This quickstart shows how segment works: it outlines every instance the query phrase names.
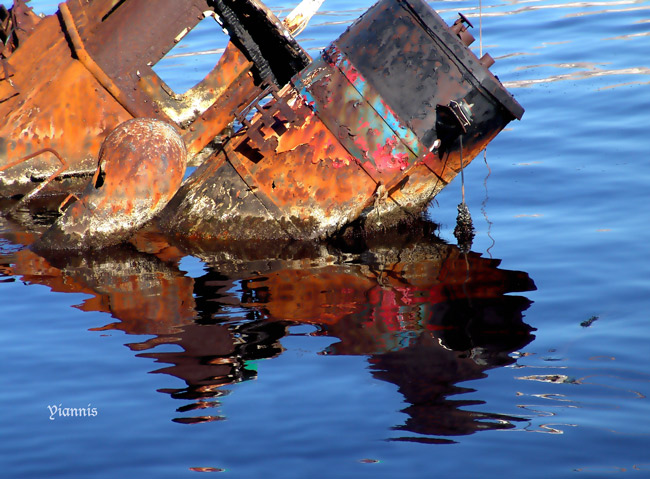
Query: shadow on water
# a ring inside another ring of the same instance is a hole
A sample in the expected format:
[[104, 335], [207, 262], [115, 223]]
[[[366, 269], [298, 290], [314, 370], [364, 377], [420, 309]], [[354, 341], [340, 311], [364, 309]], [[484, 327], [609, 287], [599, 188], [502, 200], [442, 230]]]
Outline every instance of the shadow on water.
[[[520, 418], [469, 410], [483, 401], [463, 399], [462, 394], [473, 390], [458, 383], [485, 377], [487, 370], [515, 363], [512, 354], [533, 341], [532, 328], [523, 321], [523, 313], [532, 303], [523, 296], [510, 294], [535, 290], [535, 285], [526, 273], [499, 269], [500, 260], [484, 258], [473, 252], [467, 254], [435, 237], [433, 224], [424, 222], [409, 226], [409, 232], [392, 232], [383, 237], [331, 244], [239, 245], [239, 249], [175, 244], [155, 231], [141, 233], [128, 245], [91, 254], [43, 257], [26, 248], [52, 218], [31, 211], [0, 222], [0, 274], [6, 282], [17, 278], [28, 284], [43, 284], [58, 292], [79, 292], [91, 295], [77, 308], [108, 313], [117, 320], [92, 330], [120, 330], [130, 335], [151, 335], [148, 339], [127, 344], [136, 354], [166, 365], [154, 372], [172, 375], [184, 381], [186, 387], [159, 391], [188, 402], [177, 409], [179, 423], [199, 423], [224, 419], [209, 413], [229, 391], [227, 385], [257, 377], [254, 360], [277, 357], [285, 351], [280, 341], [293, 325], [310, 324], [317, 329], [313, 334], [337, 339], [320, 353], [324, 355], [361, 355], [367, 357], [373, 377], [395, 384], [409, 405], [403, 411], [409, 417], [392, 440], [440, 443], [453, 441], [448, 437], [474, 433], [479, 430], [512, 428]], [[180, 260], [191, 254], [206, 265], [201, 276], [191, 277], [180, 269]], [[174, 350], [156, 351], [159, 345], [175, 345]]]

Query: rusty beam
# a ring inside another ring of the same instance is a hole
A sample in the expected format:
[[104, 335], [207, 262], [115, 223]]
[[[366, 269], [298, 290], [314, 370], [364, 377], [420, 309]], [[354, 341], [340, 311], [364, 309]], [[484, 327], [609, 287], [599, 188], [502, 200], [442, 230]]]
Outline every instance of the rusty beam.
[[[183, 95], [176, 94], [151, 69], [177, 42], [204, 18], [209, 17], [224, 23], [215, 9], [215, 2], [204, 0], [162, 0], [155, 2], [136, 0], [96, 0], [90, 3], [80, 0], [69, 0], [60, 5], [59, 11], [31, 25], [32, 32], [13, 44], [11, 56], [0, 55], [0, 115], [8, 120], [0, 127], [0, 167], [14, 164], [0, 173], [0, 197], [24, 195], [57, 171], [48, 161], [36, 160], [16, 166], [16, 161], [46, 147], [59, 152], [69, 166], [64, 175], [59, 175], [43, 192], [80, 191], [93, 173], [100, 145], [112, 129], [124, 121], [136, 117], [156, 118], [174, 125], [187, 141], [188, 150], [195, 156], [213, 144], [250, 100], [258, 94], [265, 79], [261, 73], [268, 66], [279, 81], [286, 81], [309, 62], [309, 57], [298, 45], [283, 24], [261, 3], [255, 0], [220, 2], [229, 8], [232, 40], [211, 72], [198, 84]], [[19, 18], [25, 26], [33, 13], [19, 0], [7, 14], [1, 28], [12, 19]], [[251, 57], [251, 46], [257, 46], [262, 55]], [[250, 31], [248, 40], [241, 38]]]

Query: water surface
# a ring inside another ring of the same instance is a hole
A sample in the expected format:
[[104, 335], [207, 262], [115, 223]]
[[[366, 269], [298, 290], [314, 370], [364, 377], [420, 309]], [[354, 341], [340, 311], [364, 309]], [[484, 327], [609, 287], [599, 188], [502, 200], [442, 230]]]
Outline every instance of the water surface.
[[[492, 68], [527, 111], [520, 122], [513, 122], [464, 172], [467, 200], [477, 231], [471, 253], [464, 256], [452, 235], [461, 194], [460, 176], [432, 202], [425, 222], [408, 235], [374, 239], [362, 248], [345, 245], [281, 248], [272, 251], [214, 251], [195, 248], [192, 252], [156, 237], [142, 237], [139, 249], [115, 248], [94, 256], [42, 258], [24, 248], [51, 218], [30, 216], [0, 219], [0, 299], [3, 392], [1, 464], [8, 477], [196, 477], [198, 473], [222, 474], [224, 477], [650, 477], [650, 367], [648, 366], [650, 261], [647, 205], [650, 204], [650, 167], [646, 160], [650, 124], [650, 1], [434, 2], [430, 4], [450, 23], [460, 10], [475, 23], [473, 48], [489, 52], [497, 61]], [[326, 0], [321, 12], [298, 38], [312, 56], [336, 37], [373, 2]], [[191, 71], [211, 64], [210, 54], [182, 55], [182, 49], [158, 66], [181, 91]], [[222, 47], [201, 32], [181, 46], [187, 53], [208, 53]], [[97, 409], [97, 416], [68, 417], [51, 412], [53, 408]], [[267, 2], [281, 17], [294, 6], [290, 2]], [[55, 2], [31, 1], [34, 10], [52, 13]]]

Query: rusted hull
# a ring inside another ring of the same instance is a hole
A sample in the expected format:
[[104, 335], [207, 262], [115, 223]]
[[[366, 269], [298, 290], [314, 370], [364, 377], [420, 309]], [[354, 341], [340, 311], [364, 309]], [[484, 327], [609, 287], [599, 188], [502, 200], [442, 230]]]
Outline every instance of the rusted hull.
[[[119, 123], [132, 117], [120, 105], [115, 102], [83, 65], [72, 57], [57, 17], [50, 16], [40, 21], [35, 32], [26, 39], [7, 61], [15, 71], [11, 79], [18, 93], [0, 104], [0, 116], [6, 119], [0, 126], [0, 165], [6, 165], [44, 148], [52, 148], [69, 161], [68, 177], [85, 175], [87, 181], [96, 167], [96, 159], [102, 139]], [[25, 193], [57, 170], [59, 164], [52, 155], [41, 155], [25, 163], [6, 170], [0, 174], [0, 188], [3, 196], [11, 196]], [[70, 183], [65, 181], [52, 184], [66, 190]], [[69, 138], [76, 138], [75, 142], [65, 141]]]
[[524, 110], [433, 10], [419, 0], [384, 0], [373, 7], [255, 114], [253, 121], [211, 158], [183, 185], [160, 219], [167, 232], [191, 237], [226, 241], [257, 238], [325, 239], [339, 233], [353, 222], [373, 231], [416, 217], [435, 195], [445, 187], [511, 120], [521, 118]]
[[[55, 15], [42, 19], [4, 62], [17, 71], [11, 78], [20, 93], [0, 100], [0, 116], [4, 111], [9, 119], [0, 131], [0, 196], [25, 195], [40, 182], [51, 191], [71, 189], [67, 182], [94, 173], [99, 145], [112, 129], [131, 117], [146, 117], [168, 122], [180, 133], [190, 156], [208, 152], [202, 166], [186, 181], [158, 218], [164, 232], [188, 238], [219, 241], [327, 239], [357, 226], [371, 232], [411, 220], [513, 119], [520, 119], [524, 111], [488, 69], [490, 56], [479, 60], [467, 47], [471, 39], [462, 18], [450, 27], [422, 0], [380, 0], [312, 62], [279, 20], [258, 0], [162, 0], [158, 3], [127, 0], [121, 2], [68, 0]], [[174, 93], [151, 69], [184, 33], [206, 16], [214, 16], [228, 29], [231, 41], [215, 68], [196, 86], [182, 96]], [[135, 219], [126, 216], [109, 220], [133, 224]], [[105, 246], [91, 238], [83, 243]]]

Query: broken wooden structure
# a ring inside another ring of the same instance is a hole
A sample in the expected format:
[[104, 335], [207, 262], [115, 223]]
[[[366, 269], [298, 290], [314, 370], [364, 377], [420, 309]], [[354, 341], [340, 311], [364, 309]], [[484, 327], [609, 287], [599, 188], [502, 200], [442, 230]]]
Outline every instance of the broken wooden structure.
[[[71, 0], [61, 4], [58, 14], [35, 20], [18, 0], [11, 16], [17, 26], [16, 5], [35, 26], [16, 41], [3, 61], [5, 78], [0, 79], [0, 113], [10, 119], [0, 129], [0, 196], [30, 195], [34, 187], [69, 192], [77, 180], [88, 182], [97, 167], [97, 156], [101, 143], [114, 127], [135, 116], [166, 120], [180, 132], [190, 157], [202, 153], [203, 164], [186, 180], [158, 218], [159, 226], [168, 234], [196, 240], [307, 240], [328, 238], [355, 224], [371, 231], [414, 218], [512, 119], [520, 119], [524, 111], [490, 71], [491, 57], [477, 58], [468, 47], [473, 39], [467, 30], [468, 20], [462, 16], [450, 28], [423, 0], [380, 0], [313, 61], [297, 43], [285, 25], [258, 0], [91, 1]], [[151, 68], [190, 29], [206, 16], [214, 16], [227, 30], [231, 40], [218, 63], [203, 81], [181, 96], [173, 92]], [[51, 157], [56, 151], [66, 169]]]

